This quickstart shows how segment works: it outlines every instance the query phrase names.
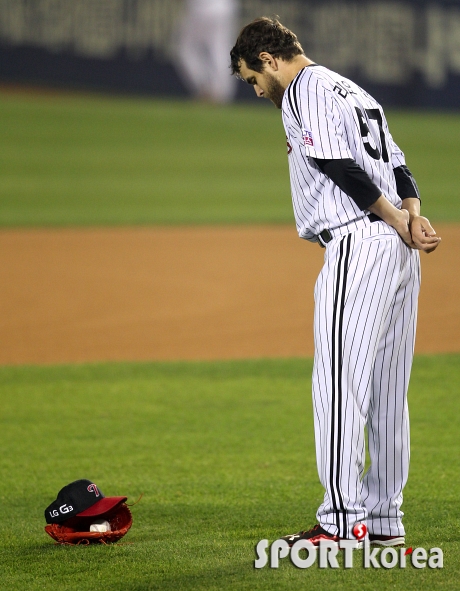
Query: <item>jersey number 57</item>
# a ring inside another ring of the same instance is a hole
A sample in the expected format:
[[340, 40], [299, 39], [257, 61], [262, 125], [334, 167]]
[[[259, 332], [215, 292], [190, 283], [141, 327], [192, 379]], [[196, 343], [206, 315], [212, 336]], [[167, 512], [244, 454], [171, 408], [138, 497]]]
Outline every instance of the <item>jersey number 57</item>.
[[379, 160], [381, 156], [384, 162], [389, 162], [388, 153], [385, 140], [385, 136], [383, 128], [383, 122], [381, 113], [378, 108], [372, 109], [365, 109], [365, 112], [368, 118], [376, 121], [378, 125], [379, 129], [382, 154], [377, 147], [374, 148], [370, 145], [368, 137], [371, 133], [368, 125], [360, 108], [355, 107], [359, 122], [361, 135], [363, 139], [364, 146], [366, 151], [374, 160]]

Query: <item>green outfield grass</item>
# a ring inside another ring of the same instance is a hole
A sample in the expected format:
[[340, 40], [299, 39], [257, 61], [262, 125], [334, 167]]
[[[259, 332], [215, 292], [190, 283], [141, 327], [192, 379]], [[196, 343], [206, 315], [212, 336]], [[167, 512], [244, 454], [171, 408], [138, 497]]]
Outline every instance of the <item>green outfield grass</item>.
[[[298, 570], [285, 560], [280, 569], [253, 569], [254, 543], [263, 538], [273, 539], [312, 524], [323, 493], [316, 476], [310, 391], [311, 360], [277, 360], [210, 363], [116, 364], [52, 367], [0, 368], [0, 392], [2, 424], [0, 550], [0, 588], [15, 590], [134, 590], [166, 589], [241, 590], [321, 589], [334, 590], [458, 590], [460, 540], [458, 502], [459, 456], [458, 452], [460, 355], [416, 358], [410, 392], [412, 435], [412, 466], [404, 504], [408, 546], [442, 547], [445, 557], [445, 569], [363, 570], [361, 551], [354, 554], [357, 567], [351, 570]], [[143, 492], [142, 501], [132, 508], [135, 523], [123, 543], [108, 547], [58, 547], [45, 535], [43, 511], [63, 485], [77, 478], [92, 478], [107, 495], [128, 494], [132, 502]]]
[[[142, 99], [59, 95], [52, 97], [2, 94], [0, 98], [0, 226], [213, 223], [292, 223], [293, 218], [290, 196], [285, 139], [279, 111], [268, 105], [239, 105], [222, 108], [183, 102]], [[460, 115], [450, 114], [388, 112], [393, 137], [406, 153], [408, 162], [421, 188], [424, 212], [433, 220], [460, 221], [460, 192], [457, 175], [460, 146]]]

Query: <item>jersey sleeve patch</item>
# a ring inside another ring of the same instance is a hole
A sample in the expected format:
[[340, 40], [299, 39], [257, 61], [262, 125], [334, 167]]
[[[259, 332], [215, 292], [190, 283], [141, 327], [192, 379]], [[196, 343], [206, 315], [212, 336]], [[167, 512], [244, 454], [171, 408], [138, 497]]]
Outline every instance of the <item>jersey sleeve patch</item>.
[[305, 146], [314, 146], [313, 134], [310, 130], [303, 128], [302, 131], [302, 135], [303, 141]]
[[336, 96], [327, 80], [322, 79], [321, 72], [310, 71], [306, 68], [289, 88], [288, 93], [289, 105], [293, 114], [293, 124], [298, 130], [298, 138], [307, 156], [327, 159], [344, 158], [352, 158], [348, 145], [344, 138], [346, 134], [343, 115], [338, 106]]

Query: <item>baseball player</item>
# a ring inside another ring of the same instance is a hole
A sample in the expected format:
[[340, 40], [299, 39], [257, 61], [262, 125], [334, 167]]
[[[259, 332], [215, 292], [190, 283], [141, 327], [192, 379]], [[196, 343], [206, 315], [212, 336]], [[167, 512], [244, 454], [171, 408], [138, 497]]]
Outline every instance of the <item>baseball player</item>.
[[235, 88], [234, 79], [228, 74], [228, 52], [231, 47], [234, 35], [237, 29], [236, 25], [239, 1], [235, 0], [186, 0], [184, 15], [177, 46], [177, 63], [181, 74], [195, 97], [217, 103], [224, 103], [229, 102], [234, 98]]
[[[302, 538], [317, 544], [322, 540], [355, 539], [353, 531], [368, 532], [370, 542], [384, 546], [397, 546], [405, 543], [405, 531], [402, 522], [402, 492], [408, 476], [409, 458], [409, 427], [406, 395], [413, 356], [418, 296], [420, 282], [419, 251], [432, 252], [441, 240], [425, 217], [420, 216], [420, 200], [416, 183], [405, 163], [404, 155], [393, 140], [382, 108], [376, 100], [350, 80], [308, 59], [294, 34], [276, 20], [263, 17], [255, 20], [243, 28], [231, 53], [232, 72], [253, 86], [257, 96], [270, 100], [281, 110], [287, 141], [293, 209], [299, 236], [325, 248], [325, 261], [315, 286], [313, 397], [316, 453], [319, 478], [325, 490], [324, 499], [317, 512], [317, 524], [311, 529], [283, 537], [290, 545]], [[365, 426], [367, 426], [370, 467], [363, 478], [365, 456]]]

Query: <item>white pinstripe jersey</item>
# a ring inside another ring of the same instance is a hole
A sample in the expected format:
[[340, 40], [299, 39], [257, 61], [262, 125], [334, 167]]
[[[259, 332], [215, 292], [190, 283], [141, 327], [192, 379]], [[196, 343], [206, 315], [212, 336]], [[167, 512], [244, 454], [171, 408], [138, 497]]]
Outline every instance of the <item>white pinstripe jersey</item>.
[[360, 210], [353, 200], [320, 171], [313, 158], [326, 159], [352, 158], [363, 168], [385, 196], [397, 207], [401, 207], [401, 200], [397, 193], [393, 168], [405, 164], [404, 155], [392, 139], [382, 107], [368, 93], [348, 79], [320, 65], [312, 65], [302, 69], [287, 88], [282, 101], [282, 114], [287, 140], [292, 198], [295, 218], [299, 237], [316, 242], [316, 235], [326, 228], [332, 229], [349, 223], [352, 229], [352, 221], [365, 216], [367, 212]]

